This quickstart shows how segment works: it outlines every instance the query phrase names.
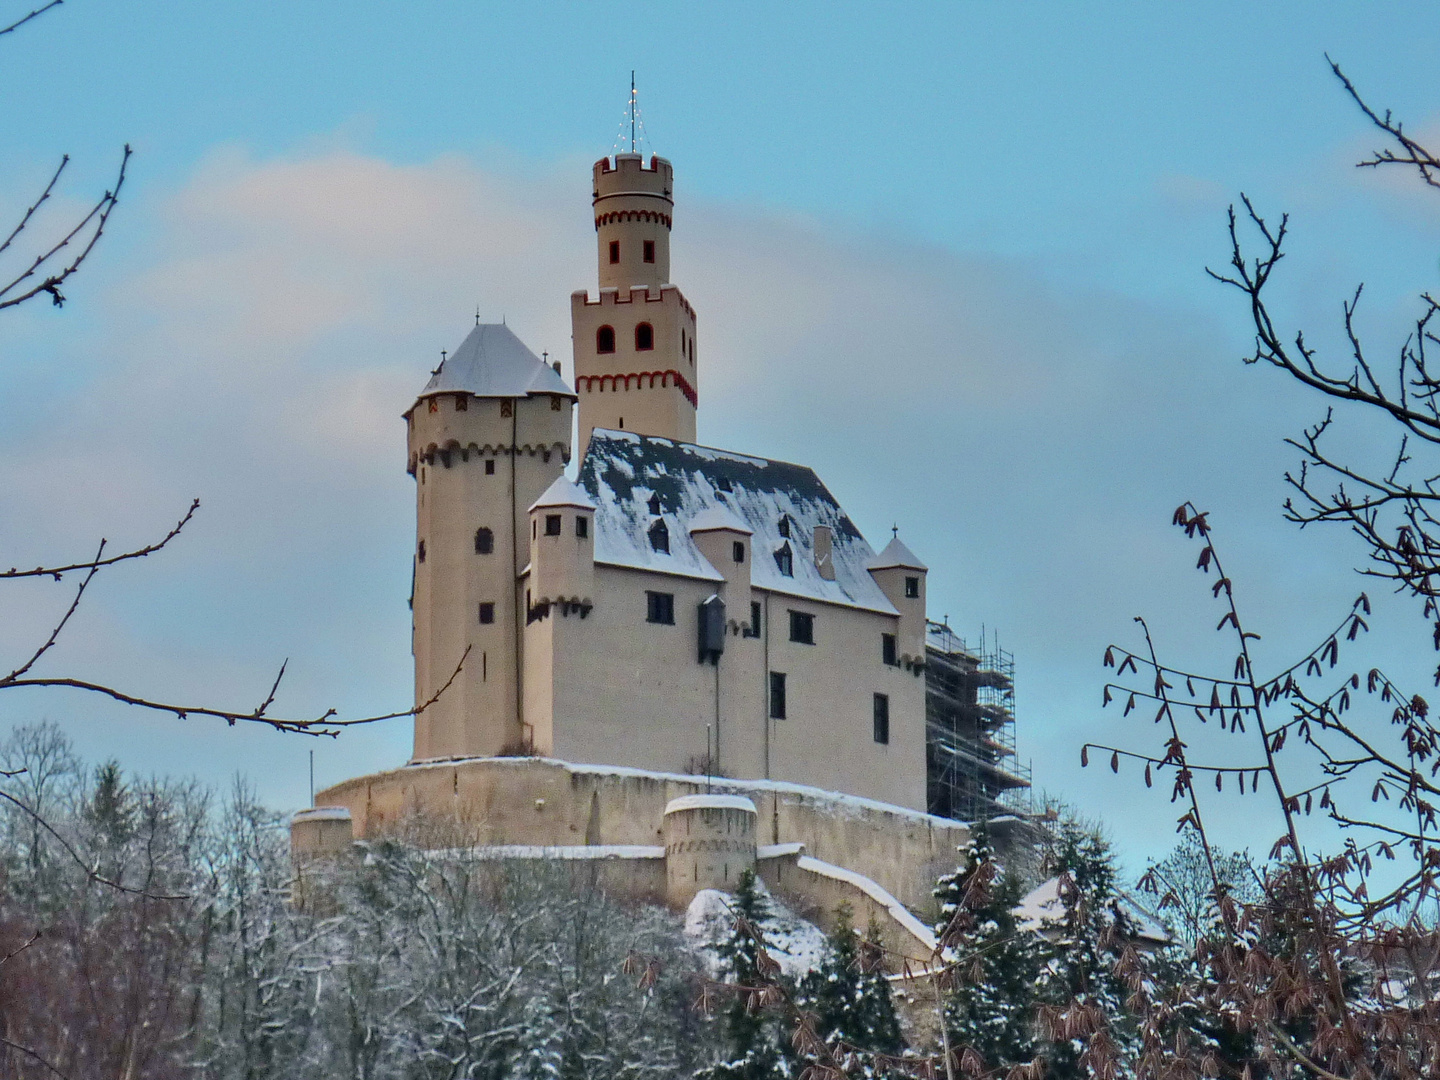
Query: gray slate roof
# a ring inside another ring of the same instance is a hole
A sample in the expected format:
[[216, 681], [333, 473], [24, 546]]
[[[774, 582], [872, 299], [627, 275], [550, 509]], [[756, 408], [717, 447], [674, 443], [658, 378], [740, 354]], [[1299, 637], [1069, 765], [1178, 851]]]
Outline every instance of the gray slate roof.
[[[722, 577], [691, 542], [690, 529], [698, 519], [703, 526], [717, 520], [711, 510], [724, 506], [752, 532], [751, 584], [781, 593], [891, 614], [897, 613], [865, 567], [876, 554], [815, 473], [807, 467], [627, 432], [596, 428], [579, 469], [578, 483], [595, 503], [595, 562], [717, 581]], [[823, 579], [814, 564], [812, 538], [815, 525], [830, 526], [835, 580]], [[652, 551], [648, 533], [656, 517], [648, 507], [652, 495], [658, 497], [661, 518], [667, 525], [670, 553]], [[783, 576], [773, 554], [787, 543], [792, 551], [793, 576]], [[788, 519], [790, 537], [781, 535], [781, 518]]]
[[874, 570], [894, 568], [904, 568], [928, 571], [928, 567], [920, 561], [896, 535], [891, 540], [883, 551], [868, 563], [868, 569]]
[[467, 392], [478, 397], [520, 397], [538, 393], [561, 394], [574, 397], [574, 393], [559, 375], [538, 357], [504, 324], [478, 324], [443, 362], [421, 392], [419, 397], [448, 392]]

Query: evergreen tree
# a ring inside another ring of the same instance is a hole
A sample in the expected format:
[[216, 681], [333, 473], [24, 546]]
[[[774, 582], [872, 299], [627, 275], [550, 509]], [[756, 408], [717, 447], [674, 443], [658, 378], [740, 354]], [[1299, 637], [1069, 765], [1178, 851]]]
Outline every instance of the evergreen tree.
[[[878, 956], [870, 957], [853, 926], [851, 909], [846, 904], [837, 909], [836, 926], [829, 939], [825, 958], [820, 967], [808, 973], [801, 981], [796, 998], [798, 1007], [814, 1014], [816, 1032], [829, 1046], [846, 1045], [881, 1054], [898, 1054], [904, 1045], [889, 986]], [[865, 941], [873, 941], [879, 934], [872, 921]], [[866, 1075], [876, 1075], [875, 1070], [867, 1068]]]
[[1111, 847], [1098, 831], [1073, 818], [1064, 818], [1057, 824], [1048, 862], [1064, 906], [1063, 918], [1046, 926], [1045, 963], [1036, 987], [1040, 1004], [1067, 1010], [1077, 1005], [1100, 1015], [1102, 1033], [1079, 1039], [1057, 1039], [1042, 1048], [1047, 1061], [1047, 1078], [1070, 1080], [1091, 1075], [1086, 1059], [1107, 1039], [1123, 1064], [1134, 1059], [1136, 1034], [1124, 1006], [1127, 991], [1112, 969], [1122, 947], [1136, 932], [1132, 921], [1121, 906], [1117, 869]]
[[724, 981], [742, 989], [732, 992], [722, 1014], [723, 1039], [727, 1060], [696, 1072], [697, 1080], [781, 1080], [792, 1075], [791, 1062], [781, 1014], [757, 1002], [755, 990], [781, 980], [768, 957], [762, 958], [762, 946], [756, 940], [761, 925], [769, 914], [769, 907], [752, 870], [746, 870], [741, 876], [730, 904], [734, 920], [729, 933], [714, 946]]
[[1014, 910], [1022, 897], [1023, 886], [1017, 875], [1006, 870], [997, 855], [984, 822], [975, 826], [961, 866], [953, 873], [940, 878], [934, 891], [942, 917], [935, 930], [945, 947], [947, 960], [958, 964], [957, 975], [944, 1003], [945, 1021], [953, 1048], [972, 1047], [990, 1067], [1002, 1069], [1032, 1060], [1036, 1054], [1036, 988], [1045, 959], [1042, 939], [1033, 931], [1019, 928]]

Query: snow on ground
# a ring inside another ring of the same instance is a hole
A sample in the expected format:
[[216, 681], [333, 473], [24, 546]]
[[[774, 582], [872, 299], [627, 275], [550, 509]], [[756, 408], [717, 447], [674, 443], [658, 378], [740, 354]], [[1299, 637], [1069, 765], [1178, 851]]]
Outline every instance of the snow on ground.
[[[796, 915], [766, 891], [764, 884], [757, 879], [756, 887], [765, 900], [770, 915], [759, 926], [766, 947], [786, 976], [797, 978], [818, 967], [823, 960], [827, 943], [826, 935], [817, 927]], [[712, 977], [720, 974], [713, 946], [729, 934], [733, 926], [731, 894], [707, 888], [699, 892], [688, 907], [685, 920], [685, 935], [701, 953]]]

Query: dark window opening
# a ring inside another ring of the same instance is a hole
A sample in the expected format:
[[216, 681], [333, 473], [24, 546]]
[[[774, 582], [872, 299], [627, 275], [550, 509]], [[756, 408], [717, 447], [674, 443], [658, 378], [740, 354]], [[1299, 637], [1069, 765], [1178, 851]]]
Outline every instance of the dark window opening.
[[620, 245], [619, 241], [609, 241], [609, 262], [612, 264], [618, 264], [620, 261]]
[[732, 544], [732, 553], [733, 561], [737, 564], [743, 564], [745, 560], [745, 544], [741, 541], [734, 541]]
[[623, 430], [625, 425], [624, 426], [624, 421], [623, 416], [619, 418], [618, 428]]
[[898, 666], [897, 639], [895, 634], [882, 634], [882, 661], [887, 665]]
[[500, 414], [502, 418], [509, 418], [513, 416], [514, 400], [507, 398], [501, 400], [501, 407]]
[[596, 352], [602, 354], [610, 354], [615, 352], [615, 332], [613, 327], [607, 325], [599, 327], [596, 333]]
[[668, 528], [663, 520], [657, 520], [649, 527], [648, 536], [653, 551], [669, 554], [670, 550]]
[[648, 323], [641, 323], [636, 326], [635, 333], [635, 347], [637, 351], [645, 351], [652, 350], [654, 346], [654, 334], [652, 325]]
[[474, 541], [476, 554], [491, 554], [493, 550], [493, 535], [492, 530], [486, 527], [481, 527], [476, 530]]
[[721, 476], [716, 482], [716, 486], [719, 491], [730, 493], [733, 491], [733, 487], [732, 482], [729, 477]]
[[494, 602], [483, 602], [479, 604], [479, 620], [480, 624], [488, 625], [494, 623], [495, 607]]
[[643, 243], [643, 261], [646, 263], [655, 263], [655, 241], [646, 239]]
[[588, 518], [582, 515], [576, 517], [575, 533], [576, 537], [583, 539], [588, 537]]
[[431, 413], [437, 413], [439, 409], [438, 398], [433, 397], [429, 399], [428, 411]]
[[538, 536], [538, 524], [532, 521], [532, 540]]
[[758, 638], [761, 634], [762, 605], [758, 602], [751, 602], [750, 636]]
[[662, 512], [661, 503], [658, 494], [652, 494], [649, 499], [647, 504], [650, 514], [657, 516]]
[[914, 576], [907, 576], [905, 579], [905, 598], [919, 598], [919, 578]]
[[647, 591], [647, 622], [657, 624], [674, 625], [674, 594]]
[[876, 744], [889, 744], [889, 700], [888, 695], [881, 693], [874, 693], [874, 702], [873, 738]]
[[485, 463], [485, 475], [494, 475], [495, 471], [495, 459], [487, 459]]
[[793, 554], [787, 541], [781, 548], [774, 552], [774, 557], [780, 573], [787, 577], [793, 577]]
[[418, 562], [423, 563], [426, 561], [426, 542], [422, 539], [418, 541], [417, 554]]
[[778, 523], [778, 533], [783, 537], [788, 539], [791, 535], [791, 519], [786, 515], [782, 514]]
[[561, 402], [562, 400], [559, 395], [551, 395], [551, 411], [561, 411], [562, 406]]
[[790, 629], [789, 638], [791, 642], [814, 645], [814, 615], [791, 610], [789, 614]]
[[455, 396], [455, 411], [468, 411], [468, 395], [460, 394]]
[[558, 514], [546, 515], [545, 522], [546, 530], [545, 535], [550, 536], [557, 536], [561, 535], [562, 529], [562, 516]]
[[769, 714], [772, 719], [785, 719], [787, 715], [786, 684], [786, 674], [772, 671], [769, 675], [770, 699]]

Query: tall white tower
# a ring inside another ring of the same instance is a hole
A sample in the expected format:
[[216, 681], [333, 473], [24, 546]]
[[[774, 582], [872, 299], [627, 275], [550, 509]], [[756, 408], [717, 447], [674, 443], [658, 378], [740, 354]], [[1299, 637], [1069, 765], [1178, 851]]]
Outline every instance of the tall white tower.
[[438, 701], [416, 716], [413, 760], [494, 755], [527, 741], [521, 714], [525, 597], [516, 582], [530, 556], [528, 509], [561, 474], [570, 454], [574, 394], [554, 369], [542, 362], [504, 324], [477, 325], [435, 372], [407, 414], [408, 470], [417, 482], [417, 528], [412, 599], [416, 705], [425, 703], [450, 682]]
[[572, 325], [576, 387], [579, 397], [579, 448], [582, 458], [594, 427], [621, 429], [694, 443], [696, 435], [697, 373], [696, 312], [670, 281], [670, 238], [673, 210], [673, 169], [669, 161], [652, 155], [648, 163], [638, 153], [621, 153], [594, 163], [592, 196], [597, 242], [599, 295], [593, 299], [585, 289], [572, 293]]

